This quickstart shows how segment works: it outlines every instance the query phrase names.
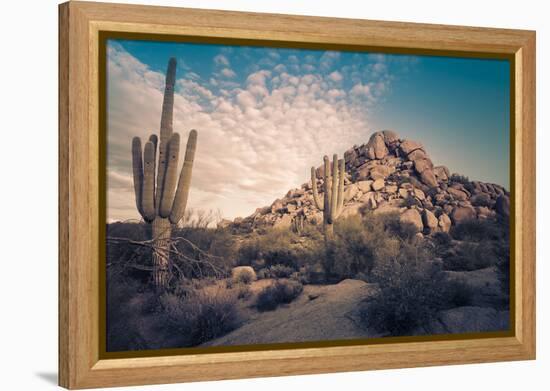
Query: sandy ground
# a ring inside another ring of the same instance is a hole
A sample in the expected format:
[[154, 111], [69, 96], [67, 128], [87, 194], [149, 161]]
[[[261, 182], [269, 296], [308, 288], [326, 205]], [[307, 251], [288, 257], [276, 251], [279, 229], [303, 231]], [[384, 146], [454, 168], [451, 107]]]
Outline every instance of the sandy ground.
[[[280, 306], [274, 311], [259, 312], [249, 307], [255, 298], [255, 294], [246, 302], [243, 309], [248, 316], [248, 320], [243, 326], [220, 338], [207, 342], [204, 346], [236, 345], [251, 344], [295, 342], [350, 339], [372, 337], [377, 335], [371, 335], [359, 326], [356, 310], [360, 301], [374, 292], [377, 286], [357, 280], [345, 280], [335, 285], [306, 285], [301, 295], [290, 304]], [[256, 293], [272, 281], [262, 280], [253, 283], [251, 289]]]

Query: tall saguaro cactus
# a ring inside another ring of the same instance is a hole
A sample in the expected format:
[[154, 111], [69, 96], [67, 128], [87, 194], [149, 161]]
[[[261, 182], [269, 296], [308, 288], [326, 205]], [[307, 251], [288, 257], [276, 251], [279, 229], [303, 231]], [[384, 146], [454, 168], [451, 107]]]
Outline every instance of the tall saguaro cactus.
[[338, 160], [337, 154], [333, 154], [332, 171], [331, 173], [331, 165], [328, 156], [324, 156], [324, 170], [323, 193], [323, 202], [321, 202], [317, 186], [317, 181], [315, 168], [311, 166], [311, 179], [314, 202], [317, 208], [323, 212], [323, 221], [325, 237], [325, 241], [331, 241], [334, 235], [334, 222], [340, 215], [343, 209], [344, 199], [344, 190], [345, 164], [343, 159]]
[[[153, 250], [152, 259], [154, 285], [161, 288], [166, 285], [170, 276], [169, 268], [170, 256], [170, 241], [172, 226], [178, 224], [185, 212], [188, 196], [197, 141], [197, 130], [191, 130], [188, 138], [183, 167], [177, 180], [177, 169], [179, 156], [180, 138], [179, 133], [173, 133], [173, 113], [174, 91], [176, 68], [176, 60], [171, 58], [168, 64], [160, 127], [160, 143], [156, 135], [152, 134], [143, 149], [140, 137], [134, 137], [132, 141], [132, 156], [133, 172], [136, 206], [143, 219], [152, 226], [152, 234]], [[157, 162], [157, 144], [158, 146], [158, 165]]]

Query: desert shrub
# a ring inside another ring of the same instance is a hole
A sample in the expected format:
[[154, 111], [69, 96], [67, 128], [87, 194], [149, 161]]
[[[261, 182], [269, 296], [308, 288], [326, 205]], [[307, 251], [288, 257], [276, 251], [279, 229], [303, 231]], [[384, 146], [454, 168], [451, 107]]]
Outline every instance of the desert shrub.
[[454, 279], [445, 281], [442, 287], [442, 291], [445, 304], [450, 308], [458, 307], [463, 306], [468, 306], [473, 304], [473, 299], [474, 293], [469, 285], [465, 281], [458, 279]]
[[148, 341], [139, 331], [139, 325], [142, 318], [147, 315], [156, 311], [157, 303], [156, 296], [152, 290], [143, 289], [143, 284], [137, 280], [123, 274], [113, 275], [108, 273], [107, 284], [107, 300], [106, 304], [107, 336], [107, 351], [139, 350], [150, 348]]
[[317, 250], [317, 243], [323, 240], [318, 228], [307, 223], [300, 235], [295, 234], [289, 229], [267, 229], [263, 235], [255, 235], [242, 243], [238, 251], [238, 259], [237, 263], [241, 265], [254, 266], [258, 264], [257, 260], [262, 259], [261, 267], [269, 267], [275, 265], [282, 265], [292, 268], [295, 272], [302, 266], [310, 262]]
[[444, 284], [444, 277], [439, 264], [431, 261], [431, 254], [425, 247], [407, 243], [402, 246], [399, 256], [395, 259], [377, 265], [373, 272], [373, 279], [379, 283], [379, 292], [360, 309], [360, 318], [364, 325], [383, 333], [387, 332], [391, 335], [407, 335], [420, 326], [428, 324], [440, 309], [445, 307], [446, 298], [442, 288]]
[[284, 265], [279, 264], [271, 266], [268, 270], [268, 275], [272, 278], [289, 278], [294, 272], [295, 274], [295, 269]]
[[434, 255], [440, 257], [444, 257], [448, 255], [449, 251], [452, 247], [452, 240], [451, 236], [447, 233], [443, 232], [436, 232], [431, 236], [431, 240], [433, 244], [434, 251]]
[[276, 309], [279, 304], [287, 304], [291, 302], [300, 295], [303, 290], [303, 285], [299, 282], [295, 280], [280, 280], [262, 290], [258, 295], [256, 302], [256, 308], [260, 311], [268, 311]]
[[466, 185], [470, 183], [469, 177], [455, 173], [453, 173], [449, 179], [451, 183], [460, 183], [464, 185]]
[[453, 226], [450, 233], [454, 239], [459, 240], [476, 241], [499, 240], [507, 236], [508, 226], [506, 226], [499, 220], [492, 220], [488, 219], [484, 220], [480, 219], [471, 219]]
[[396, 257], [400, 249], [401, 236], [407, 237], [399, 223], [396, 215], [391, 213], [378, 215], [367, 213], [364, 217], [358, 216], [351, 216], [345, 219], [338, 220], [335, 229], [335, 240], [329, 243], [326, 249], [326, 253], [321, 257], [327, 281], [336, 281], [348, 278], [354, 278], [358, 275], [369, 275], [376, 264]]
[[232, 289], [235, 289], [237, 294], [237, 298], [240, 299], [248, 299], [252, 294], [251, 290], [249, 285], [243, 284], [238, 284]]
[[[509, 298], [510, 290], [510, 251], [509, 242], [506, 240], [502, 240], [494, 243], [494, 251], [496, 258], [497, 275], [499, 280], [501, 289], [504, 294]], [[509, 302], [505, 303], [505, 307], [509, 307]]]
[[195, 346], [228, 333], [241, 325], [242, 317], [237, 305], [238, 293], [223, 288], [211, 289], [213, 290], [196, 291], [184, 299], [171, 294], [164, 294], [160, 299], [162, 308], [165, 313], [170, 333], [180, 338], [179, 345], [184, 346]]
[[448, 253], [443, 259], [445, 269], [455, 271], [470, 271], [484, 268], [495, 265], [497, 263], [497, 259], [493, 249], [493, 245], [491, 242], [485, 243], [463, 242], [456, 247], [453, 252]]

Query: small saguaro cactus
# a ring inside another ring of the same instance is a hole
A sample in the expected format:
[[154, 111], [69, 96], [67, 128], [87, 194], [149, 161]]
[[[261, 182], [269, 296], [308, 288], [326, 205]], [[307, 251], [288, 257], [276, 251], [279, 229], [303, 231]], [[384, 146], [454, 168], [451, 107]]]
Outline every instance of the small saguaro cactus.
[[311, 166], [311, 179], [314, 202], [317, 208], [323, 212], [323, 220], [325, 239], [327, 241], [331, 240], [334, 235], [333, 225], [335, 221], [340, 215], [343, 209], [344, 199], [345, 164], [343, 159], [338, 160], [337, 154], [333, 154], [332, 173], [331, 175], [331, 165], [328, 156], [324, 156], [323, 189], [323, 202], [321, 202], [317, 186], [317, 181], [315, 168]]
[[[168, 64], [160, 127], [160, 143], [156, 135], [152, 134], [143, 149], [140, 137], [134, 137], [132, 141], [132, 156], [134, 187], [137, 208], [144, 221], [152, 225], [152, 250], [153, 278], [155, 286], [159, 288], [166, 286], [170, 276], [170, 242], [172, 226], [178, 224], [185, 212], [188, 196], [197, 141], [197, 130], [190, 130], [183, 165], [178, 181], [177, 170], [179, 156], [180, 138], [179, 133], [173, 133], [173, 109], [176, 66], [176, 60], [171, 58]], [[157, 163], [157, 144], [158, 148], [158, 166]]]

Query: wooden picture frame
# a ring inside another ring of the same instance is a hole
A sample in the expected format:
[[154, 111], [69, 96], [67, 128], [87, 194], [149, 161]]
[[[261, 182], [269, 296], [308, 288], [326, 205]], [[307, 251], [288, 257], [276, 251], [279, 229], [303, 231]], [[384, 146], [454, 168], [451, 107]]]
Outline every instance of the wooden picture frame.
[[[531, 31], [266, 14], [70, 1], [59, 6], [59, 351], [59, 384], [69, 389], [304, 374], [531, 359], [535, 359], [535, 32]], [[98, 299], [100, 292], [100, 222], [98, 210], [100, 204], [99, 181], [102, 176], [99, 158], [101, 149], [99, 101], [99, 38], [102, 31], [189, 37], [199, 40], [209, 39], [288, 44], [298, 47], [344, 47], [367, 48], [399, 53], [439, 54], [444, 52], [468, 56], [506, 55], [514, 65], [512, 80], [514, 111], [512, 115], [514, 153], [511, 157], [515, 181], [511, 184], [513, 192], [512, 217], [515, 221], [511, 253], [515, 260], [511, 276], [514, 309], [513, 329], [509, 336], [470, 339], [394, 340], [385, 343], [285, 349], [106, 359], [101, 357], [99, 324], [102, 317]]]

